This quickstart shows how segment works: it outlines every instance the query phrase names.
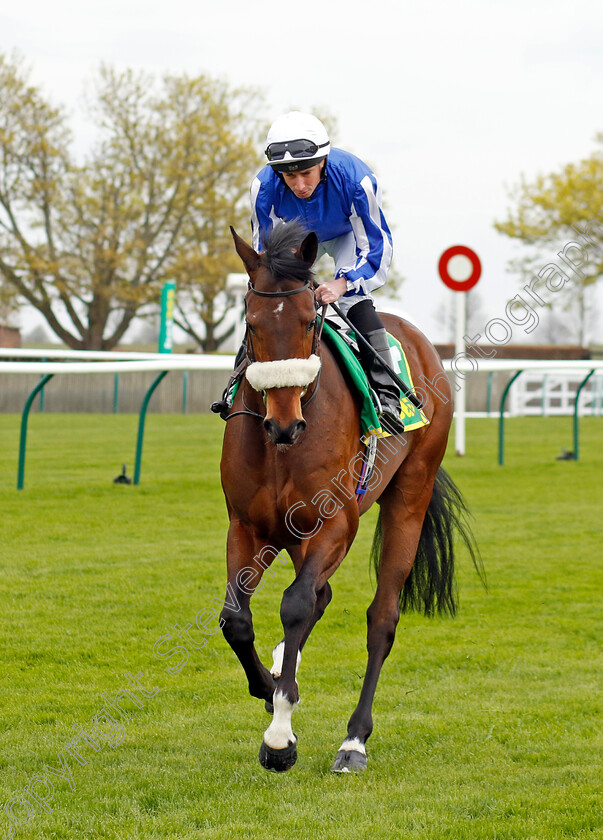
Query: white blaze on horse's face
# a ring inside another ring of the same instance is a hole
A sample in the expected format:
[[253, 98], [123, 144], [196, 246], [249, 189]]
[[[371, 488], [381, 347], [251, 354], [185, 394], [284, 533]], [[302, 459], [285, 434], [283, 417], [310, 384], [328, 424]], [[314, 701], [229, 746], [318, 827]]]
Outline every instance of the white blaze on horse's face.
[[302, 412], [301, 401], [302, 395], [315, 380], [320, 370], [320, 359], [313, 351], [316, 316], [313, 294], [308, 287], [295, 294], [284, 295], [277, 304], [268, 297], [250, 293], [247, 298], [248, 352], [253, 361], [246, 370], [246, 379], [251, 386], [265, 395], [266, 413], [264, 425], [270, 440], [277, 445], [290, 446], [298, 440], [306, 425]]

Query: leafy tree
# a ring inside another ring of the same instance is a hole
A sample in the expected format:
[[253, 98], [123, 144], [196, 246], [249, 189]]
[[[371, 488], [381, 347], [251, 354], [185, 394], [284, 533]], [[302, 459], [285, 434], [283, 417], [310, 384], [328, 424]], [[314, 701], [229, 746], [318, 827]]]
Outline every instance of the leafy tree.
[[[495, 223], [495, 228], [502, 233], [525, 244], [530, 249], [527, 255], [510, 263], [511, 270], [519, 272], [523, 280], [540, 266], [553, 261], [559, 250], [572, 241], [587, 242], [580, 234], [588, 224], [596, 220], [599, 226], [598, 234], [590, 228], [591, 245], [587, 248], [588, 262], [580, 266], [583, 278], [574, 274], [572, 284], [565, 287], [559, 296], [549, 303], [554, 307], [557, 300], [561, 301], [565, 310], [572, 311], [578, 325], [577, 336], [581, 344], [585, 343], [592, 302], [592, 287], [603, 273], [603, 245], [601, 241], [603, 201], [603, 153], [597, 151], [584, 160], [564, 166], [561, 171], [539, 176], [531, 183], [523, 179], [510, 195], [515, 206], [505, 221]], [[598, 143], [603, 143], [603, 133], [596, 137]], [[592, 242], [598, 243], [598, 247], [592, 247]]]
[[[173, 278], [211, 313], [211, 301], [224, 284], [227, 273], [239, 270], [236, 254], [220, 248], [228, 233], [228, 224], [242, 225], [247, 218], [246, 196], [251, 173], [257, 168], [256, 120], [259, 98], [255, 91], [229, 88], [225, 83], [210, 78], [167, 75], [159, 82], [143, 74], [101, 66], [88, 107], [99, 133], [96, 144], [82, 164], [75, 161], [71, 149], [71, 138], [64, 110], [49, 104], [32, 84], [19, 58], [0, 55], [0, 272], [5, 283], [42, 313], [54, 333], [71, 348], [82, 349], [110, 349], [116, 346], [136, 316], [157, 303], [163, 281]], [[209, 314], [207, 322], [210, 335], [214, 325]]]

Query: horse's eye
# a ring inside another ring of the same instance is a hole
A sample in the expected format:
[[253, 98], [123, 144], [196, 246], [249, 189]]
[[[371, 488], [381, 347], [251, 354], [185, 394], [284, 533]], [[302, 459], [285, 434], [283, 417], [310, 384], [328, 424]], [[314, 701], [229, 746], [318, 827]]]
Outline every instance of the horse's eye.
[[316, 324], [316, 319], [313, 319], [307, 326], [307, 332], [311, 332], [314, 328]]

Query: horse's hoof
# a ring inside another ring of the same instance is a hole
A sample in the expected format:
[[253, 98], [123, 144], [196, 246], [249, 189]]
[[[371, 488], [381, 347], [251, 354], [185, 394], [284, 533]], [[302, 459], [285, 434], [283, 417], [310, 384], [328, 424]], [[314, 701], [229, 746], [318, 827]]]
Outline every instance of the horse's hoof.
[[367, 756], [357, 750], [339, 750], [334, 763], [331, 768], [331, 772], [346, 773], [366, 770], [367, 764]]
[[283, 749], [274, 749], [262, 742], [259, 753], [259, 759], [260, 763], [265, 769], [275, 772], [283, 772], [288, 770], [295, 765], [297, 758], [297, 742], [292, 743]]
[[272, 715], [274, 714], [274, 707], [273, 703], [267, 700], [266, 702], [265, 700], [265, 711]]

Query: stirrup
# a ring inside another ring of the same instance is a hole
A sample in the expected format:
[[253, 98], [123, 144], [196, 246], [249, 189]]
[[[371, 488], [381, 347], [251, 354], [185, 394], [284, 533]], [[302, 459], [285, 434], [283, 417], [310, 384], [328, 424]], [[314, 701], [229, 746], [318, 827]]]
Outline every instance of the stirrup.
[[222, 395], [221, 399], [212, 403], [210, 406], [210, 410], [212, 413], [219, 414], [222, 419], [226, 421], [233, 403], [233, 391], [236, 384], [240, 379], [240, 377], [236, 378], [233, 375]]
[[[225, 389], [220, 400], [213, 402], [210, 406], [210, 412], [219, 414], [222, 419], [226, 421], [231, 407], [233, 403], [233, 392], [236, 385], [242, 379], [247, 366], [247, 360], [245, 354], [240, 362], [237, 364]], [[238, 358], [241, 351], [239, 351]]]
[[388, 393], [377, 393], [377, 397], [379, 401], [378, 416], [387, 432], [394, 435], [403, 433], [406, 429], [400, 415], [400, 403], [396, 400], [392, 400], [391, 395]]
[[228, 413], [230, 409], [231, 405], [227, 400], [227, 397], [220, 400], [213, 402], [210, 406], [210, 411], [220, 415], [222, 419], [226, 420]]

